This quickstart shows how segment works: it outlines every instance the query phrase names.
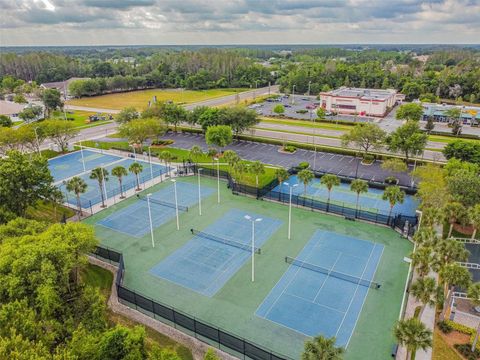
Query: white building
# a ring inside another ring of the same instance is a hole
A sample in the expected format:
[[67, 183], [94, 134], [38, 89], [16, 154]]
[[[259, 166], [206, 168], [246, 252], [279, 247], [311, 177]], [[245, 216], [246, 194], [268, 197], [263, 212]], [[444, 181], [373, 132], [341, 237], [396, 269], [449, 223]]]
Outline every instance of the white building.
[[390, 89], [385, 90], [379, 89], [373, 89], [353, 88], [341, 87], [341, 88], [327, 92], [320, 93], [320, 106], [329, 112], [333, 112], [341, 114], [382, 117], [386, 115], [395, 105], [399, 101], [404, 101], [404, 94], [398, 94], [396, 90]]

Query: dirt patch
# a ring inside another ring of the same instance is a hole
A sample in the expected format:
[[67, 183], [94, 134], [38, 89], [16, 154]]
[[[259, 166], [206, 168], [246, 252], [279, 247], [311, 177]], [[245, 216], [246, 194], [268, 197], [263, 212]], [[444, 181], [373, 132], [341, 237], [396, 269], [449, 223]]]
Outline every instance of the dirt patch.
[[453, 223], [453, 228], [458, 232], [464, 235], [472, 235], [474, 230], [472, 226], [463, 226], [459, 224], [455, 223], [454, 225]]
[[438, 328], [437, 330], [438, 334], [439, 334], [448, 346], [459, 355], [459, 357], [463, 359], [463, 357], [454, 347], [455, 344], [464, 344], [469, 343], [470, 337], [469, 335], [461, 333], [457, 331], [452, 331], [451, 333], [447, 334], [442, 333]]

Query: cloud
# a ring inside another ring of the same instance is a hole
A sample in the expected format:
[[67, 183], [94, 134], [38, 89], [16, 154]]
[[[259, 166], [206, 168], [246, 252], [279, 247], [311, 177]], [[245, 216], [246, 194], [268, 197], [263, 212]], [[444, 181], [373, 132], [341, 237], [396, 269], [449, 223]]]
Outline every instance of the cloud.
[[13, 45], [40, 43], [45, 44], [60, 44], [64, 34], [69, 34], [70, 45], [96, 43], [112, 44], [181, 43], [217, 43], [285, 42], [310, 43], [361, 42], [365, 43], [386, 42], [477, 42], [480, 31], [480, 0], [291, 0], [232, 0], [226, 1], [208, 0], [8, 0], [0, 0], [3, 15], [0, 20], [0, 32], [2, 43]]

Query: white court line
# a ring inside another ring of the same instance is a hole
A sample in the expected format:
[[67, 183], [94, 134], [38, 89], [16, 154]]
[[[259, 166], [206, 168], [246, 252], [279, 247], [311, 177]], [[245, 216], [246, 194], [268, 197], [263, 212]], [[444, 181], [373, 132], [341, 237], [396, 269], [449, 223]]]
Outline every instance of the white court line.
[[[352, 336], [355, 328], [356, 328], [357, 323], [362, 313], [364, 305], [368, 296], [368, 294], [370, 290], [370, 287], [367, 291], [367, 293], [364, 298], [359, 312], [353, 328], [349, 338], [345, 346], [346, 349], [348, 346]], [[373, 274], [372, 280], [374, 279], [381, 259], [382, 258], [385, 247], [383, 245], [382, 251], [378, 260], [376, 266], [375, 270]], [[375, 243], [374, 248], [379, 244]]]
[[319, 289], [316, 294], [313, 300], [314, 303], [316, 303], [316, 300], [320, 292], [323, 288], [327, 280], [330, 276], [331, 270], [332, 272], [334, 268], [340, 258], [342, 254], [342, 252], [339, 252], [338, 256], [333, 265], [329, 270], [329, 272], [326, 277], [324, 281]]
[[[360, 284], [359, 282], [355, 288], [355, 292], [352, 297], [349, 304], [341, 323], [336, 332], [335, 337], [337, 336], [339, 332], [342, 327], [350, 308], [355, 298], [359, 288]], [[368, 259], [366, 264], [360, 277], [360, 279], [363, 279], [363, 277], [367, 268], [375, 248], [376, 244], [374, 244], [374, 246], [371, 251]], [[357, 319], [360, 315], [360, 313], [357, 313]], [[352, 332], [352, 334], [354, 329], [353, 327]], [[367, 293], [368, 295], [368, 291], [367, 289]]]

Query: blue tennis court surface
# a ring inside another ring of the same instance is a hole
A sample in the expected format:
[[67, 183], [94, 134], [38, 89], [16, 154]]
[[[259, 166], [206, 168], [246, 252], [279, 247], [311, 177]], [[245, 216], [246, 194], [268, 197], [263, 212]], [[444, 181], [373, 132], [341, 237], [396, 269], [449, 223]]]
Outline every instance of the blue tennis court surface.
[[[62, 156], [51, 159], [48, 161], [48, 165], [55, 182], [78, 175], [84, 172], [82, 157], [82, 151], [77, 151]], [[103, 153], [87, 150], [83, 150], [83, 158], [85, 162], [85, 170], [88, 171], [102, 165], [107, 165], [113, 162], [121, 160], [122, 157], [109, 154], [101, 154]]]
[[[256, 315], [287, 327], [308, 336], [322, 335], [326, 337], [336, 336], [338, 346], [347, 346], [356, 324], [368, 292], [370, 288], [330, 275], [292, 264], [256, 311]], [[368, 281], [372, 281], [383, 252], [383, 245], [331, 232], [317, 230], [296, 259], [336, 272]], [[370, 291], [382, 291], [373, 289]]]
[[[359, 198], [359, 208], [363, 210], [374, 212], [378, 211], [380, 214], [388, 215], [390, 210], [390, 205], [388, 201], [382, 200], [383, 190], [371, 188], [369, 188], [368, 193], [361, 194]], [[355, 208], [358, 195], [350, 190], [350, 184], [342, 183], [340, 185], [333, 188], [331, 192], [331, 202], [336, 204], [348, 206]], [[418, 208], [418, 202], [412, 195], [406, 195], [403, 204], [398, 203], [394, 206], [392, 214], [400, 214], [410, 216], [416, 216], [415, 210]], [[328, 198], [328, 191], [326, 187], [320, 183], [320, 179], [316, 178], [307, 186], [306, 197], [312, 197], [326, 202]], [[290, 185], [299, 184], [293, 190], [294, 195], [304, 196], [304, 184], [298, 181], [297, 176], [292, 176], [287, 180]], [[285, 193], [289, 193], [289, 187], [285, 185], [278, 185], [273, 191]]]
[[[137, 202], [110, 215], [96, 223], [119, 232], [125, 233], [132, 236], [139, 238], [150, 232], [148, 212], [148, 206], [146, 200], [138, 200]], [[152, 223], [155, 228], [161, 226], [175, 217], [175, 208], [174, 187], [172, 183], [171, 185], [152, 194], [152, 200], [159, 200], [171, 204], [171, 206], [160, 205], [152, 201], [151, 205]], [[177, 182], [177, 187], [178, 205], [189, 207], [198, 204], [198, 190], [197, 186], [189, 183]], [[202, 198], [207, 197], [214, 193], [214, 189], [202, 186]]]
[[[188, 242], [150, 270], [151, 274], [210, 297], [216, 294], [224, 285], [251, 257], [251, 251], [200, 236], [195, 236]], [[201, 231], [237, 243], [251, 245], [251, 223], [244, 218], [247, 213], [237, 209], [232, 209], [221, 218]], [[260, 217], [264, 220], [255, 224], [255, 246], [259, 248], [277, 231], [281, 224], [280, 220], [267, 217], [258, 214], [248, 213], [253, 218]]]
[[[111, 175], [111, 172], [114, 167], [123, 166], [127, 171], [129, 175], [122, 177], [122, 188], [124, 192], [133, 188], [136, 187], [136, 176], [128, 171], [129, 166], [135, 162], [135, 159], [121, 159], [105, 167], [109, 174], [105, 186], [108, 199], [114, 196], [120, 195], [120, 184], [117, 177]], [[101, 195], [98, 181], [94, 179], [90, 179], [90, 172], [78, 176], [86, 182], [87, 186], [86, 192], [80, 195], [81, 204], [83, 208], [88, 208], [93, 205], [97, 204], [101, 202]], [[152, 179], [152, 173], [154, 178], [158, 177], [167, 172], [167, 168], [161, 164], [152, 163], [152, 172], [150, 169], [150, 164], [142, 161], [136, 161], [142, 165], [143, 169], [139, 176], [139, 183], [142, 184]], [[66, 191], [66, 187], [60, 183], [59, 187], [64, 195], [67, 202], [75, 206], [78, 204], [74, 193]], [[103, 188], [101, 192], [105, 192]]]

